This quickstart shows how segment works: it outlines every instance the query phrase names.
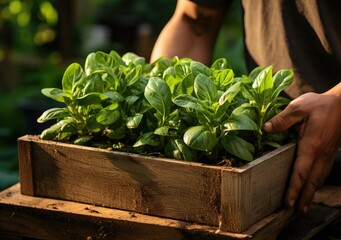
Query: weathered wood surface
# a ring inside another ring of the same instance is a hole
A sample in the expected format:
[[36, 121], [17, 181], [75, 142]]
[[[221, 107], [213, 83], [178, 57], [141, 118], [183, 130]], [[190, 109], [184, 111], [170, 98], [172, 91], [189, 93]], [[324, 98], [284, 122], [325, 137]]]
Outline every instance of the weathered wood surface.
[[[99, 149], [78, 146], [50, 141], [39, 141], [31, 142], [31, 137], [24, 137], [23, 141], [19, 138], [19, 159], [20, 175], [23, 194], [69, 200], [150, 214], [204, 223], [211, 225], [219, 225], [220, 189], [220, 171], [218, 167], [209, 167], [198, 164], [190, 164], [178, 161], [168, 160], [158, 160], [133, 154], [113, 152]], [[31, 171], [25, 164], [31, 164]]]
[[201, 223], [214, 226], [220, 226], [223, 231], [243, 232], [252, 224], [274, 211], [280, 207], [295, 149], [295, 144], [289, 144], [262, 157], [241, 168], [231, 168], [219, 166], [209, 166], [197, 163], [192, 163], [160, 158], [151, 158], [134, 154], [116, 152], [49, 141], [39, 140], [37, 136], [25, 136], [18, 139], [20, 177], [23, 194], [75, 201], [170, 218]]
[[270, 215], [253, 225], [246, 231], [242, 233], [232, 233], [220, 231], [215, 227], [171, 219], [150, 216], [131, 212], [68, 201], [27, 196], [20, 193], [20, 185], [18, 184], [0, 193], [0, 234], [3, 233], [9, 236], [20, 236], [41, 239], [94, 239], [147, 240], [185, 240], [208, 239], [212, 240], [265, 239], [270, 239], [278, 234], [285, 225], [292, 212], [288, 210], [282, 210]]
[[232, 233], [220, 231], [215, 227], [170, 219], [150, 216], [136, 213], [91, 205], [60, 200], [27, 196], [20, 193], [20, 185], [17, 184], [0, 193], [0, 233], [1, 239], [18, 239], [25, 237], [40, 239], [98, 239], [143, 240], [198, 240], [238, 240], [242, 239], [263, 240], [275, 239], [280, 240], [299, 240], [312, 238], [341, 215], [341, 209], [318, 205], [312, 205], [307, 214], [293, 214], [292, 210], [279, 210], [254, 224], [248, 229], [241, 233]]
[[294, 145], [287, 145], [255, 160], [249, 164], [237, 169], [222, 169], [222, 190], [221, 194], [222, 202], [222, 229], [235, 232], [240, 232], [246, 229], [265, 216], [273, 212], [281, 207], [284, 193], [286, 189], [286, 185], [294, 157], [295, 149]]

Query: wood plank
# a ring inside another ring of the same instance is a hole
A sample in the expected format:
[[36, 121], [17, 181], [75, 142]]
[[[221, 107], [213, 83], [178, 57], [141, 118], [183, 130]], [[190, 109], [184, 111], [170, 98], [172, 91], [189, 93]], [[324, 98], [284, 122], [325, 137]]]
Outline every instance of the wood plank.
[[251, 205], [246, 203], [244, 199], [250, 199], [249, 180], [249, 172], [243, 172], [243, 173], [229, 169], [225, 170], [227, 171], [222, 170], [222, 183], [221, 192], [222, 190], [221, 198], [221, 229], [224, 231], [240, 232], [248, 228], [249, 222], [247, 218]]
[[282, 200], [287, 186], [288, 178], [292, 165], [296, 146], [292, 143], [285, 146], [261, 157], [246, 165], [237, 169], [227, 168], [222, 170], [222, 202], [222, 230], [237, 232], [243, 231], [262, 218], [278, 209], [282, 206]]
[[[13, 236], [13, 240], [22, 237], [28, 237], [40, 239], [116, 239], [128, 240], [137, 239], [146, 240], [163, 239], [182, 240], [189, 239], [194, 240], [198, 239], [227, 240], [250, 239], [254, 240], [273, 239], [284, 240], [309, 239], [334, 220], [341, 216], [341, 209], [317, 205], [313, 205], [306, 215], [297, 214], [288, 222], [294, 211], [282, 209], [261, 220], [242, 233], [231, 233], [220, 231], [215, 227], [188, 222], [145, 215], [91, 205], [59, 200], [27, 196], [20, 193], [20, 185], [18, 184], [0, 193], [0, 236]], [[283, 228], [286, 230], [279, 235]]]
[[21, 184], [21, 188], [22, 194], [33, 196], [35, 192], [33, 174], [32, 167], [33, 163], [31, 157], [31, 146], [30, 142], [22, 141], [22, 138], [19, 138], [17, 142], [18, 146], [18, 158], [20, 159], [24, 159], [24, 161], [19, 161], [19, 173]]
[[33, 197], [20, 194], [20, 185], [18, 184], [0, 193], [0, 234], [4, 233], [15, 236], [21, 236], [42, 239], [98, 239], [147, 240], [158, 240], [162, 239], [183, 240], [187, 239], [196, 240], [212, 239], [213, 240], [230, 240], [249, 239], [252, 232], [245, 234], [228, 233], [217, 231], [217, 227], [197, 224], [189, 222], [150, 216], [131, 212], [85, 204], [53, 199]]
[[[101, 149], [77, 146], [50, 141], [40, 141], [33, 137], [27, 136], [19, 139], [20, 146], [31, 151], [32, 171], [35, 177], [34, 186], [34, 195], [38, 196], [56, 198], [93, 204], [160, 216], [166, 216], [172, 218], [198, 222], [218, 226], [219, 222], [220, 200], [220, 167], [211, 167], [196, 163], [189, 163], [159, 158], [155, 159], [134, 154], [113, 152]], [[21, 162], [31, 161], [25, 155], [21, 155]], [[23, 168], [28, 176], [30, 170]], [[34, 140], [35, 144], [29, 144]]]
[[250, 191], [249, 198], [244, 198], [244, 205], [248, 204], [250, 207], [250, 211], [247, 217], [249, 221], [248, 225], [263, 218], [265, 214], [269, 214], [283, 206], [283, 200], [290, 174], [294, 157], [296, 146], [295, 144], [291, 144], [279, 149], [275, 150], [268, 154], [254, 161], [260, 161], [258, 162], [251, 162], [250, 166], [245, 166], [246, 170], [249, 174], [248, 190]]

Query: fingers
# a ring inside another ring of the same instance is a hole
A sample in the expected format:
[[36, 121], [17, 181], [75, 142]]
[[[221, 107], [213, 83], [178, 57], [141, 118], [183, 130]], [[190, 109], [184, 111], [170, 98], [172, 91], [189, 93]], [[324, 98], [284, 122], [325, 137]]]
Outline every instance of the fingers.
[[297, 206], [300, 211], [306, 212], [316, 192], [330, 172], [335, 156], [336, 151], [341, 141], [341, 128], [339, 122], [341, 118], [340, 105], [339, 99], [333, 96], [311, 93], [307, 93], [294, 100], [280, 113], [264, 124], [263, 131], [270, 133], [282, 132], [295, 125], [298, 131], [298, 146], [296, 158], [288, 189], [285, 198], [285, 203], [290, 207]]
[[282, 132], [288, 129], [294, 125], [304, 120], [305, 114], [307, 114], [300, 110], [301, 103], [301, 99], [295, 99], [294, 101], [290, 102], [290, 104], [281, 112], [264, 124], [263, 129], [265, 132], [270, 133], [277, 133]]
[[292, 208], [294, 207], [302, 189], [306, 183], [309, 178], [310, 170], [311, 167], [314, 161], [314, 152], [312, 148], [306, 147], [306, 145], [303, 141], [298, 144], [297, 154], [294, 166], [286, 196], [285, 200], [287, 205], [288, 206]]
[[301, 212], [307, 212], [315, 193], [322, 185], [325, 179], [328, 175], [331, 169], [333, 161], [335, 157], [335, 153], [332, 151], [321, 151], [317, 149], [315, 150], [308, 147], [308, 143], [306, 144], [300, 144], [298, 151], [302, 151], [300, 155], [298, 155], [295, 163], [289, 186], [285, 200], [287, 205], [292, 208], [296, 205]]

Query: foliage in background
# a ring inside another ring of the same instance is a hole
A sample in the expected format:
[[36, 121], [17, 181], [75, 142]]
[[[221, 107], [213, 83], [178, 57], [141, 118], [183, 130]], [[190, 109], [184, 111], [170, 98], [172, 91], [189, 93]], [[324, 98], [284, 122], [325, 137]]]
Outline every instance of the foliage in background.
[[[147, 0], [143, 1], [137, 0], [115, 0], [109, 1], [103, 0], [99, 0], [99, 9], [98, 13], [95, 17], [95, 22], [106, 22], [106, 23], [115, 21], [115, 17], [122, 16], [133, 15], [137, 17], [140, 22], [145, 22], [151, 24], [153, 27], [155, 34], [158, 34], [172, 15], [176, 5], [176, 1], [162, 0]], [[113, 16], [113, 11], [115, 13]]]
[[126, 53], [121, 57], [115, 50], [109, 53], [99, 52], [88, 54], [84, 68], [77, 63], [73, 63], [66, 69], [62, 81], [62, 88], [43, 88], [42, 93], [55, 101], [63, 103], [66, 107], [50, 108], [39, 117], [38, 122], [43, 123], [50, 120], [56, 120], [56, 123], [42, 132], [41, 138], [103, 147], [143, 153], [159, 152], [163, 156], [189, 161], [195, 161], [207, 163], [215, 163], [223, 157], [251, 161], [255, 155], [262, 153], [266, 146], [278, 147], [289, 139], [288, 133], [270, 135], [262, 133], [262, 127], [265, 122], [278, 113], [290, 101], [278, 95], [291, 83], [294, 76], [292, 70], [281, 70], [273, 76], [272, 66], [255, 68], [248, 76], [236, 77], [225, 58], [217, 59], [210, 68], [199, 62], [186, 58], [160, 59], [151, 64], [146, 63], [145, 59], [132, 53]]
[[56, 40], [57, 34], [56, 30], [58, 22], [58, 16], [57, 11], [53, 3], [55, 1], [37, 0], [27, 0], [23, 1], [17, 0], [2, 0], [0, 3], [0, 16], [1, 20], [0, 28], [7, 28], [6, 33], [9, 34], [12, 41], [13, 50], [20, 52], [40, 52], [42, 46], [53, 42]]

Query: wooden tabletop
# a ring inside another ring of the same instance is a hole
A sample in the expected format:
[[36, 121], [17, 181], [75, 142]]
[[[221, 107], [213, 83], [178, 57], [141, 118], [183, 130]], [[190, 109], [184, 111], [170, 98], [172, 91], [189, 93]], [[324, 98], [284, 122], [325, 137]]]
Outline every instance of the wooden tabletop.
[[[324, 200], [324, 205], [318, 204], [312, 205], [308, 213], [302, 218], [300, 214], [295, 214], [292, 210], [282, 209], [272, 214], [253, 225], [246, 231], [239, 234], [219, 231], [217, 228], [188, 222], [145, 215], [136, 213], [75, 202], [26, 196], [20, 193], [20, 185], [17, 184], [0, 193], [0, 236], [6, 236], [11, 239], [15, 236], [42, 239], [121, 239], [133, 240], [138, 239], [158, 240], [169, 239], [173, 240], [196, 239], [220, 239], [224, 240], [239, 239], [304, 239], [308, 239], [314, 235], [341, 215], [340, 205], [336, 201], [340, 201], [341, 187], [331, 188], [320, 194], [317, 202], [322, 203]], [[329, 194], [336, 195], [336, 200], [327, 206], [330, 202], [322, 197]]]

